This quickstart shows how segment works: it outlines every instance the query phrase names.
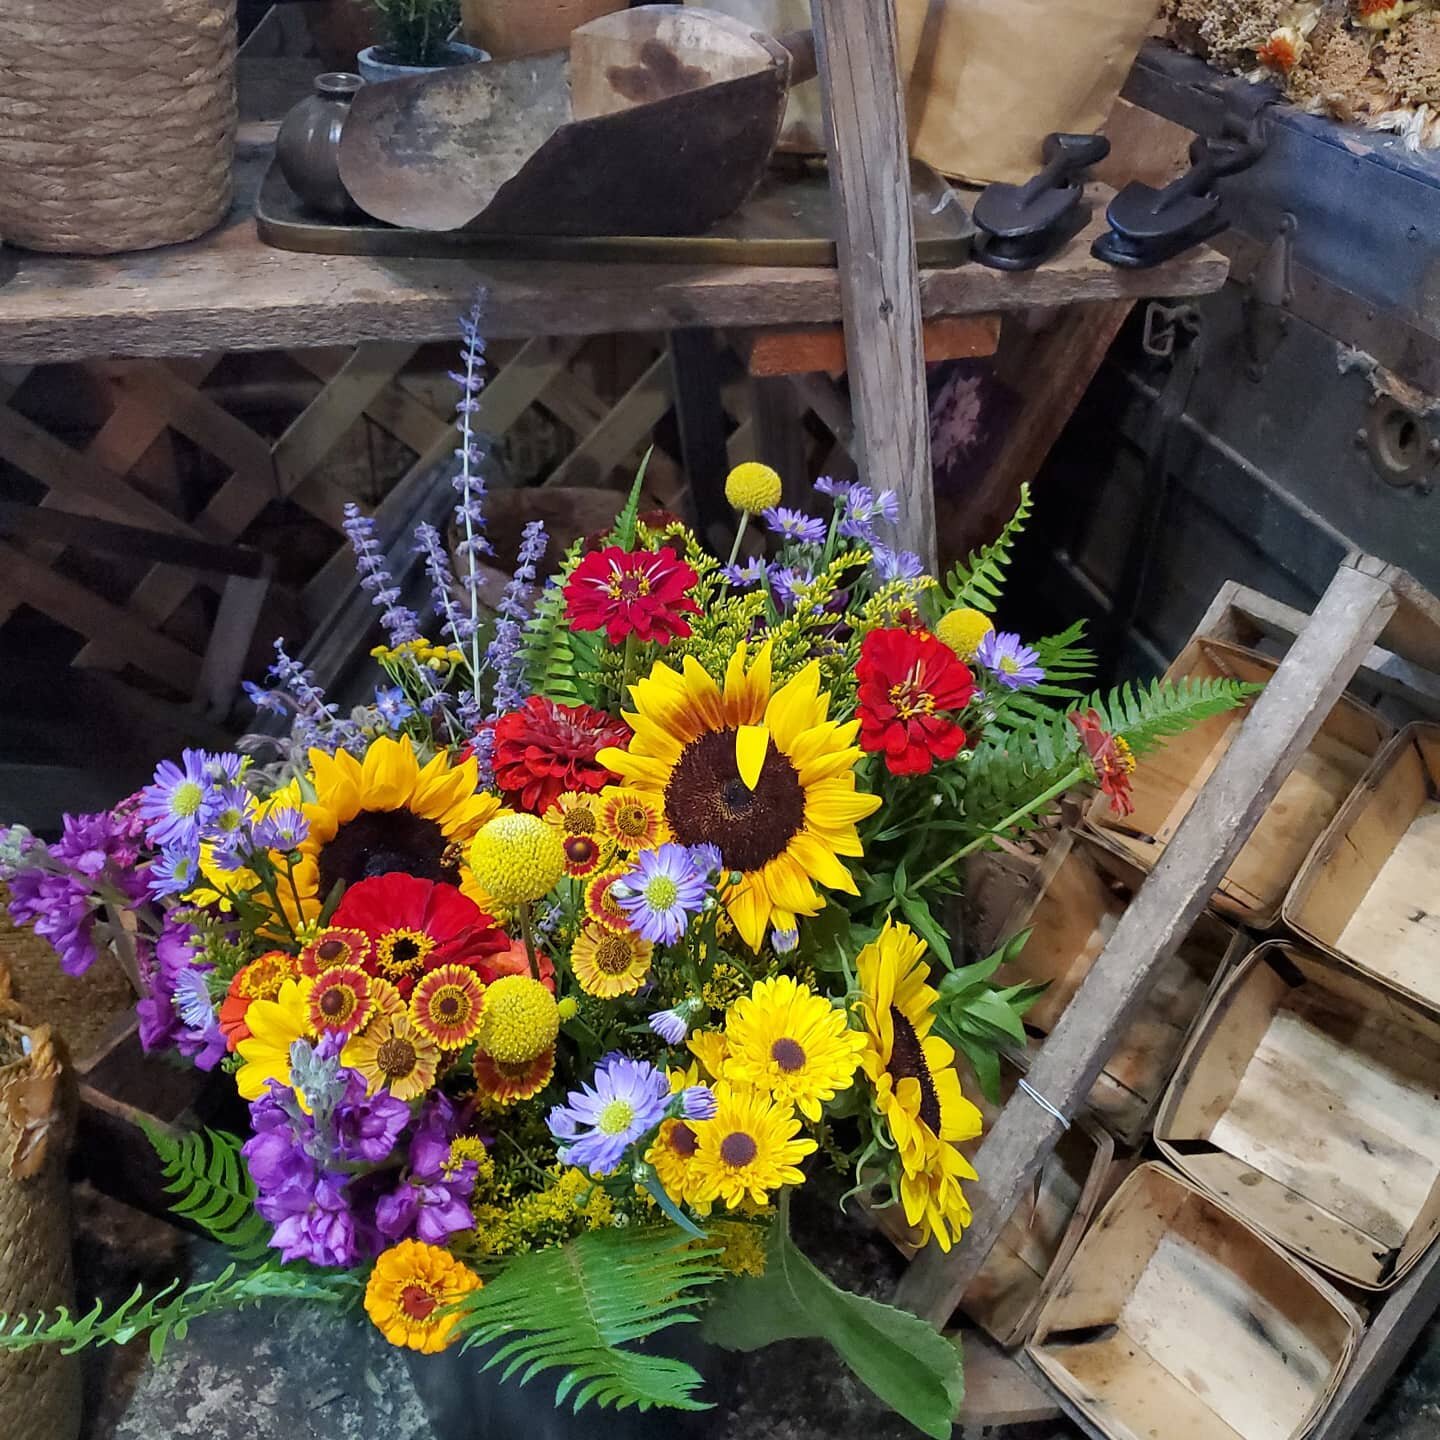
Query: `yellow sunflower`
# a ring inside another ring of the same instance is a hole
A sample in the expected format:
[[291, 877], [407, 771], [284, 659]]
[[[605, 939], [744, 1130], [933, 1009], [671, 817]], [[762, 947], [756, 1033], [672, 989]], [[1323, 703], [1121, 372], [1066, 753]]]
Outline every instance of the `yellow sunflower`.
[[856, 894], [854, 879], [840, 857], [862, 855], [856, 824], [880, 807], [881, 797], [858, 792], [855, 781], [857, 720], [842, 724], [827, 720], [829, 696], [821, 693], [819, 664], [813, 663], [772, 695], [770, 645], [762, 648], [747, 672], [747, 644], [739, 644], [727, 668], [723, 690], [693, 657], [686, 656], [681, 674], [661, 662], [630, 690], [635, 709], [624, 716], [635, 732], [628, 749], [606, 748], [596, 757], [632, 789], [658, 797], [668, 829], [680, 844], [716, 844], [728, 871], [740, 874], [739, 882], [726, 886], [723, 898], [740, 936], [755, 950], [763, 943], [768, 927], [795, 929], [797, 916], [816, 914], [824, 903], [815, 885]]
[[502, 811], [496, 796], [477, 792], [478, 772], [474, 757], [454, 766], [442, 751], [422, 767], [410, 738], [379, 737], [371, 744], [362, 761], [343, 750], [331, 755], [313, 748], [303, 810], [308, 826], [294, 873], [302, 920], [316, 916], [338, 882], [352, 883], [398, 869], [422, 878], [456, 884], [486, 910], [492, 907], [465, 865], [465, 847], [485, 823]]
[[451, 1342], [460, 1319], [454, 1308], [465, 1295], [481, 1287], [482, 1282], [476, 1274], [441, 1247], [407, 1239], [379, 1255], [365, 1290], [364, 1304], [367, 1314], [389, 1343], [428, 1354], [440, 1352]]
[[440, 1048], [413, 1024], [408, 1013], [378, 1016], [358, 1035], [348, 1041], [341, 1053], [341, 1064], [357, 1071], [366, 1081], [368, 1093], [373, 1094], [383, 1086], [396, 1098], [405, 1101], [416, 1099], [433, 1086], [441, 1057]]
[[252, 1101], [263, 1095], [268, 1080], [274, 1079], [286, 1086], [291, 1085], [290, 1050], [295, 1040], [312, 1037], [308, 1002], [314, 981], [305, 977], [284, 980], [275, 999], [251, 1001], [243, 1016], [250, 1032], [249, 1037], [239, 1041], [236, 1048], [242, 1063], [235, 1076], [237, 1089], [242, 1098]]
[[653, 944], [632, 932], [618, 932], [595, 925], [585, 925], [572, 949], [571, 964], [576, 980], [587, 994], [607, 999], [636, 992], [642, 986], [650, 972]]
[[774, 1192], [786, 1185], [802, 1183], [804, 1176], [797, 1166], [818, 1147], [814, 1140], [797, 1137], [802, 1125], [790, 1106], [777, 1104], [762, 1092], [721, 1081], [715, 1088], [717, 1111], [712, 1119], [693, 1123], [697, 1143], [692, 1165], [695, 1198], [702, 1205], [720, 1199], [728, 1209], [738, 1208], [747, 1197], [763, 1206]]
[[795, 1106], [811, 1121], [820, 1120], [822, 1104], [849, 1087], [866, 1041], [864, 1035], [849, 1029], [844, 1011], [784, 974], [758, 983], [750, 994], [736, 1001], [727, 1016], [726, 1031], [729, 1053], [723, 1067], [726, 1079], [764, 1091], [777, 1101]]
[[963, 1096], [951, 1046], [932, 1032], [937, 991], [929, 985], [924, 942], [907, 927], [888, 920], [880, 935], [858, 954], [857, 967], [866, 1042], [860, 1063], [875, 1090], [877, 1109], [888, 1125], [897, 1148], [901, 1169], [901, 1196], [907, 1220], [946, 1248], [970, 1220], [970, 1209], [960, 1190], [961, 1179], [977, 1179], [975, 1171], [953, 1145], [981, 1134], [981, 1112]]
[[700, 1031], [692, 1034], [687, 1041], [688, 1048], [711, 1078], [721, 1079], [725, 1062], [728, 1058], [730, 1048], [724, 1031]]

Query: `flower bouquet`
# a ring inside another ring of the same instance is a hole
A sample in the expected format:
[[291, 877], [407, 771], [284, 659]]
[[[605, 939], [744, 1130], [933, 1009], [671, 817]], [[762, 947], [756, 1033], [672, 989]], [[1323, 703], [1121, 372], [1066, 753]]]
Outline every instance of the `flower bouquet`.
[[556, 1403], [703, 1409], [702, 1376], [646, 1341], [671, 1325], [700, 1320], [711, 1343], [744, 1350], [799, 1335], [825, 1337], [872, 1390], [929, 1435], [948, 1436], [961, 1391], [959, 1351], [909, 1314], [836, 1288], [796, 1249], [787, 1226], [790, 1192], [827, 1173], [858, 1208], [900, 1207], [919, 1241], [950, 1248], [969, 1221], [962, 1150], [982, 1124], [955, 1068], [959, 1050], [988, 1089], [1034, 990], [991, 983], [1002, 956], [966, 956], [952, 912], [966, 856], [1035, 824], [1069, 787], [1097, 782], [1123, 810], [1135, 752], [1242, 699], [1246, 687], [1212, 679], [1084, 696], [1081, 627], [1027, 645], [989, 618], [1028, 499], [998, 541], [940, 582], [881, 538], [898, 509], [893, 493], [821, 480], [822, 514], [785, 509], [773, 470], [742, 464], [725, 486], [741, 522], [728, 562], [709, 555], [680, 521], [638, 515], [639, 481], [610, 533], [577, 543], [537, 587], [547, 539], [532, 525], [498, 614], [482, 612], [475, 569], [487, 550], [473, 415], [480, 340], [470, 327], [459, 419], [458, 576], [435, 529], [417, 532], [439, 627], [429, 640], [389, 576], [370, 523], [354, 512], [347, 528], [385, 630], [374, 701], [344, 713], [282, 649], [256, 705], [285, 715], [284, 738], [249, 737], [231, 754], [187, 753], [109, 815], [71, 818], [54, 846], [12, 829], [3, 850], [13, 915], [53, 940], [67, 971], [82, 971], [103, 944], [128, 945], [143, 1043], [228, 1075], [248, 1107], [248, 1132], [154, 1136], [180, 1216], [235, 1252], [217, 1278], [85, 1315], [12, 1316], [0, 1321], [0, 1347], [121, 1341], [148, 1330], [156, 1353], [198, 1313], [280, 1297], [360, 1305], [389, 1342], [429, 1354], [455, 1345], [522, 1381], [556, 1370]]

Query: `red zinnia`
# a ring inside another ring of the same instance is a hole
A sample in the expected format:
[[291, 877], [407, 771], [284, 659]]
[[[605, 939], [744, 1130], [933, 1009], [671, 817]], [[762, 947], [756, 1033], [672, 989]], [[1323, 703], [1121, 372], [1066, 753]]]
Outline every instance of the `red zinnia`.
[[1122, 816], [1133, 813], [1134, 807], [1131, 795], [1131, 778], [1137, 762], [1125, 738], [1104, 730], [1099, 712], [1092, 708], [1085, 712], [1073, 712], [1068, 717], [1079, 733], [1101, 789], [1110, 798], [1112, 809]]
[[633, 633], [642, 642], [668, 643], [671, 639], [690, 637], [691, 629], [683, 615], [699, 612], [697, 604], [684, 593], [698, 580], [697, 572], [668, 546], [655, 553], [629, 552], [614, 546], [585, 556], [575, 568], [565, 586], [567, 616], [577, 631], [605, 630], [610, 643], [617, 646]]
[[499, 718], [494, 724], [493, 767], [497, 784], [509, 803], [532, 814], [541, 814], [566, 791], [598, 791], [619, 778], [595, 760], [598, 751], [608, 746], [626, 747], [631, 737], [627, 724], [589, 705], [570, 706], [532, 695], [522, 707]]
[[972, 673], [951, 648], [927, 631], [906, 629], [873, 630], [865, 636], [856, 668], [861, 748], [883, 754], [891, 774], [927, 774], [935, 761], [950, 761], [966, 743], [965, 731], [945, 713], [962, 710], [976, 693]]
[[346, 891], [334, 915], [333, 926], [365, 932], [370, 940], [370, 953], [357, 964], [367, 973], [392, 982], [407, 1001], [419, 977], [445, 964], [457, 964], [478, 970], [486, 958], [509, 951], [510, 939], [496, 927], [492, 918], [454, 887], [397, 871], [356, 883]]

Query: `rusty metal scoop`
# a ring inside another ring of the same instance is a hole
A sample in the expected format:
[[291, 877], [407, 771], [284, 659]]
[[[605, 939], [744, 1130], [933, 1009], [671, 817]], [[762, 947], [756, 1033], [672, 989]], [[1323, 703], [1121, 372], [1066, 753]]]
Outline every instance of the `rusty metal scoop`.
[[341, 179], [357, 205], [373, 217], [395, 225], [437, 231], [464, 229], [522, 235], [675, 235], [700, 233], [739, 207], [761, 179], [779, 134], [789, 86], [814, 74], [813, 39], [808, 31], [782, 43], [728, 16], [696, 8], [659, 4], [617, 12], [575, 30], [571, 51], [460, 67], [428, 76], [367, 86], [356, 94], [338, 152]]

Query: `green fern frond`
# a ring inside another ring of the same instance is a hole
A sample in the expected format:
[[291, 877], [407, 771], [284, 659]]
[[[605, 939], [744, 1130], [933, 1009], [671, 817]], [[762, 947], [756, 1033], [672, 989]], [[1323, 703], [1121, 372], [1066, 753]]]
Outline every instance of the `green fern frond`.
[[563, 590], [572, 572], [584, 554], [584, 539], [580, 539], [567, 550], [558, 573], [543, 589], [522, 634], [521, 658], [531, 692], [564, 704], [596, 703], [600, 665], [598, 632], [576, 632], [568, 623]]
[[671, 1325], [695, 1321], [696, 1290], [722, 1277], [712, 1262], [713, 1251], [695, 1250], [673, 1232], [650, 1229], [588, 1232], [560, 1247], [514, 1256], [498, 1276], [464, 1299], [458, 1316], [464, 1348], [496, 1343], [483, 1368], [503, 1366], [502, 1379], [518, 1375], [521, 1384], [550, 1369], [564, 1370], [556, 1391], [556, 1404], [569, 1399], [574, 1410], [591, 1401], [602, 1406], [697, 1410], [709, 1408], [694, 1396], [702, 1379], [692, 1367], [676, 1359], [625, 1348]]
[[931, 592], [930, 604], [936, 608], [932, 620], [949, 610], [964, 607], [992, 613], [996, 610], [1006, 570], [1011, 562], [1013, 547], [1029, 518], [1032, 507], [1029, 484], [1021, 486], [1017, 508], [995, 541], [969, 556], [967, 561], [956, 564], [942, 581], [939, 590]]
[[643, 457], [625, 504], [619, 514], [610, 534], [610, 543], [624, 550], [631, 550], [635, 545], [640, 497], [644, 479], [653, 450], [653, 445]]
[[1083, 707], [1098, 710], [1103, 727], [1121, 736], [1137, 756], [1147, 753], [1168, 737], [1182, 733], [1205, 720], [1239, 707], [1264, 686], [1223, 677], [1185, 676], [1174, 682], [1159, 680], [1137, 685], [1128, 682], [1107, 693], [1091, 695]]
[[84, 1315], [72, 1315], [66, 1307], [33, 1315], [0, 1315], [0, 1352], [25, 1350], [43, 1345], [57, 1345], [68, 1355], [91, 1346], [122, 1345], [148, 1332], [151, 1357], [159, 1361], [170, 1338], [183, 1340], [192, 1321], [205, 1314], [247, 1307], [268, 1300], [308, 1300], [337, 1304], [348, 1303], [362, 1282], [346, 1271], [327, 1272], [269, 1264], [241, 1273], [232, 1263], [213, 1279], [181, 1288], [177, 1280], [147, 1299], [140, 1285], [117, 1307], [106, 1315], [99, 1301]]
[[1078, 696], [1080, 692], [1069, 687], [1084, 684], [1093, 675], [1094, 651], [1085, 642], [1085, 621], [1080, 619], [1059, 633], [1041, 638], [1034, 643], [1040, 665], [1045, 673], [1045, 685], [1040, 688], [1042, 693], [1051, 693], [1051, 687], [1057, 687], [1069, 694]]
[[183, 1133], [178, 1138], [141, 1120], [145, 1133], [161, 1162], [173, 1213], [202, 1229], [242, 1259], [256, 1258], [267, 1251], [271, 1227], [254, 1211], [255, 1189], [240, 1152], [241, 1141], [233, 1135], [208, 1129]]

